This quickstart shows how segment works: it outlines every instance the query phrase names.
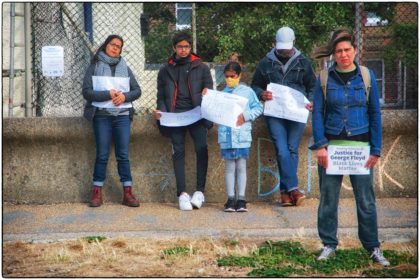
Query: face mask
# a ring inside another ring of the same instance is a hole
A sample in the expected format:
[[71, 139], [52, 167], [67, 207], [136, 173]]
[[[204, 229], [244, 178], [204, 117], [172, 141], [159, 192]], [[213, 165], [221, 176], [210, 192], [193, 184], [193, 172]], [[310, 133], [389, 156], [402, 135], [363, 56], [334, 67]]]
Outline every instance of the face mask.
[[284, 59], [290, 58], [294, 55], [294, 51], [291, 52], [287, 54], [280, 53], [280, 52], [278, 49], [276, 52], [279, 57], [286, 58]]
[[230, 78], [225, 78], [225, 79], [227, 86], [231, 87], [235, 87], [239, 84], [240, 80], [240, 77], [236, 78], [232, 78], [228, 77]]

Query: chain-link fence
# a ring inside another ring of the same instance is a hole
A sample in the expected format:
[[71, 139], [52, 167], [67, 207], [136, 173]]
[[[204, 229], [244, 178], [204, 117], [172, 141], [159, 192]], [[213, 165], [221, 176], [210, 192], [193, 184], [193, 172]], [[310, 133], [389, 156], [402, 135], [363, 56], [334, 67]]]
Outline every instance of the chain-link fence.
[[[273, 46], [276, 30], [283, 25], [290, 25], [295, 31], [297, 48], [310, 58], [313, 47], [326, 42], [331, 31], [338, 26], [346, 26], [355, 30], [359, 49], [358, 60], [373, 70], [378, 83], [383, 107], [406, 108], [417, 108], [417, 83], [418, 79], [417, 60], [417, 50], [418, 10], [417, 3], [334, 3], [330, 2], [318, 3], [139, 3], [53, 3], [33, 2], [32, 7], [32, 20], [34, 88], [34, 96], [37, 116], [81, 116], [85, 102], [81, 94], [82, 80], [94, 52], [110, 34], [119, 34], [125, 40], [122, 55], [133, 72], [142, 90], [142, 97], [133, 103], [138, 114], [150, 113], [156, 106], [156, 84], [158, 70], [172, 53], [171, 38], [176, 31], [183, 30], [192, 33], [197, 54], [210, 66], [216, 88], [224, 87], [223, 66], [228, 59], [237, 59], [244, 65], [243, 82], [250, 83], [257, 63]], [[64, 47], [65, 75], [60, 77], [46, 77], [42, 75], [41, 47], [57, 45]], [[318, 70], [323, 64], [313, 60], [314, 67]]]

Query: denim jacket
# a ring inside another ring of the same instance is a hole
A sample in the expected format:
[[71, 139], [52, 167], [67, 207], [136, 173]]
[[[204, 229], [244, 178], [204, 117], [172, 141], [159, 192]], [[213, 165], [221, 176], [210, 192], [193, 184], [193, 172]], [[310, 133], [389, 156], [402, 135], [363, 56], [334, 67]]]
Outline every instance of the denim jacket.
[[222, 92], [231, 92], [234, 94], [247, 98], [248, 102], [245, 109], [243, 113], [245, 123], [238, 128], [232, 128], [227, 126], [221, 125], [218, 126], [218, 142], [220, 145], [221, 149], [240, 148], [248, 148], [251, 146], [252, 138], [251, 129], [252, 131], [252, 126], [251, 122], [261, 115], [263, 111], [263, 105], [258, 99], [255, 93], [251, 88], [241, 84], [233, 88], [227, 87]]
[[265, 91], [269, 83], [275, 83], [290, 87], [299, 91], [305, 95], [311, 102], [312, 100], [313, 90], [316, 83], [316, 77], [310, 61], [309, 59], [300, 53], [301, 52], [294, 47], [295, 53], [284, 66], [280, 61], [279, 61], [274, 53], [275, 49], [273, 48], [258, 64], [253, 78], [251, 86], [259, 98], [260, 98], [263, 91]]
[[382, 133], [382, 125], [378, 91], [377, 86], [373, 72], [369, 70], [371, 78], [371, 87], [369, 96], [369, 100], [367, 100], [365, 88], [358, 64], [355, 63], [358, 73], [354, 76], [345, 84], [339, 76], [335, 69], [336, 65], [331, 66], [328, 70], [328, 77], [326, 99], [326, 104], [324, 100], [324, 94], [321, 87], [319, 76], [315, 87], [312, 116], [312, 126], [314, 141], [314, 145], [309, 148], [314, 149], [324, 146], [328, 143], [325, 133], [337, 135], [345, 128], [348, 135], [357, 135], [369, 132], [370, 136], [370, 153], [376, 155], [380, 156], [381, 151]]

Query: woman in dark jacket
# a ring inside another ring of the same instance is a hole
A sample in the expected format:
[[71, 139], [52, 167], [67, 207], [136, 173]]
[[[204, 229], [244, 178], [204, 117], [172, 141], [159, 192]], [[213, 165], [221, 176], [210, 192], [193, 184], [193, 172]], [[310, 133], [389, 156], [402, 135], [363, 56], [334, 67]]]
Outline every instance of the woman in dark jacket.
[[[329, 163], [327, 150], [329, 145], [348, 146], [370, 146], [370, 155], [364, 168], [369, 169], [369, 175], [349, 175], [355, 197], [357, 210], [359, 238], [364, 248], [370, 252], [370, 257], [376, 262], [384, 266], [390, 265], [379, 248], [377, 217], [373, 184], [373, 168], [380, 157], [382, 134], [381, 116], [378, 91], [373, 72], [369, 70], [371, 85], [365, 86], [360, 66], [354, 60], [357, 50], [354, 36], [352, 31], [347, 29], [338, 29], [333, 35], [328, 45], [315, 50], [314, 57], [318, 58], [334, 56], [335, 63], [328, 70], [325, 96], [322, 86], [321, 78], [318, 78], [314, 93], [312, 121], [312, 126], [315, 144], [310, 148], [316, 151], [320, 190], [320, 201], [318, 211], [318, 230], [324, 246], [317, 260], [323, 260], [334, 256], [336, 246], [338, 245], [337, 232], [338, 221], [337, 216], [339, 196], [343, 175], [327, 175], [326, 170]], [[366, 87], [370, 88], [370, 92]]]
[[89, 121], [93, 121], [93, 126], [96, 143], [96, 158], [93, 176], [93, 197], [89, 204], [92, 207], [97, 207], [101, 205], [102, 201], [102, 196], [101, 192], [106, 176], [106, 170], [110, 151], [111, 139], [114, 138], [116, 159], [118, 163], [118, 171], [124, 192], [123, 204], [135, 207], [139, 206], [139, 202], [134, 197], [132, 193], [132, 180], [130, 168], [129, 157], [130, 122], [131, 122], [134, 110], [131, 102], [139, 98], [141, 94], [141, 90], [131, 70], [126, 64], [125, 60], [120, 56], [123, 45], [123, 39], [117, 35], [110, 35], [98, 49], [89, 66], [84, 77], [82, 93], [87, 102], [84, 111], [84, 115]]

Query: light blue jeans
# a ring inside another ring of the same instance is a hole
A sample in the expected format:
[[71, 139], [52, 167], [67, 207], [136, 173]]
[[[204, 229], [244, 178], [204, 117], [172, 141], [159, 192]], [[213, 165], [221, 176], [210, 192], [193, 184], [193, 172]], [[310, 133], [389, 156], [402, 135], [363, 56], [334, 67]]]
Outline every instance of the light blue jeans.
[[276, 157], [279, 170], [280, 180], [280, 193], [289, 192], [298, 188], [298, 179], [297, 175], [298, 161], [298, 149], [306, 124], [304, 123], [296, 122], [284, 119], [266, 116], [266, 121], [271, 137], [273, 141], [276, 153]]

